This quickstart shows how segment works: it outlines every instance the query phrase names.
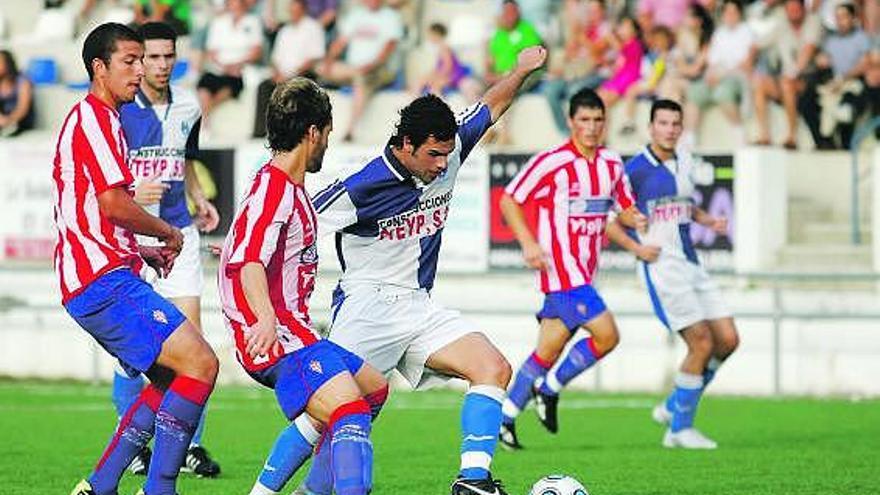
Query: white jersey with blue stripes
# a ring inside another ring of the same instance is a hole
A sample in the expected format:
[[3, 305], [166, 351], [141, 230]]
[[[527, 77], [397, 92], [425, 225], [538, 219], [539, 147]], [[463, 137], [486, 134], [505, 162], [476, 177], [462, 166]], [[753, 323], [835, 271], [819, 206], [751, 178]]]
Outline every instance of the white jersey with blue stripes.
[[188, 227], [193, 221], [186, 205], [185, 182], [185, 161], [194, 158], [198, 152], [198, 138], [200, 126], [201, 110], [195, 94], [177, 86], [170, 86], [167, 103], [153, 105], [142, 91], [138, 91], [133, 102], [123, 105], [120, 110], [120, 117], [129, 147], [129, 165], [136, 183], [158, 174], [158, 179], [168, 184], [169, 188], [164, 194], [159, 204], [145, 209], [177, 228]]
[[455, 147], [448, 157], [448, 168], [429, 184], [422, 184], [396, 159], [389, 146], [378, 156], [357, 171], [333, 183], [314, 197], [314, 204], [318, 213], [319, 231], [325, 234], [335, 232], [336, 251], [343, 273], [340, 283], [343, 287], [350, 283], [366, 282], [392, 285], [404, 288], [430, 290], [433, 286], [442, 236], [458, 172], [463, 162], [492, 123], [490, 109], [480, 102], [457, 116], [459, 127], [455, 140]]
[[649, 221], [647, 233], [637, 235], [641, 243], [659, 246], [663, 255], [685, 259], [695, 264], [699, 263], [691, 238], [690, 230], [694, 206], [695, 185], [692, 175], [693, 170], [691, 156], [685, 153], [680, 153], [666, 161], [660, 160], [647, 145], [643, 150], [628, 161], [625, 168], [633, 192], [636, 197], [639, 210], [647, 216]]

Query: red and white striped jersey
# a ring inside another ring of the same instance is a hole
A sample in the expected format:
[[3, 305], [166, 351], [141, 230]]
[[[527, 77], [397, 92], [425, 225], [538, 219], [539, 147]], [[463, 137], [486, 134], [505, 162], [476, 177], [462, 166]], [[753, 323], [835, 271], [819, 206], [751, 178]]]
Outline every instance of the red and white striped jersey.
[[534, 156], [506, 187], [506, 192], [520, 205], [534, 200], [537, 206], [537, 240], [549, 257], [549, 269], [538, 272], [541, 290], [545, 293], [565, 290], [591, 284], [597, 268], [608, 214], [615, 204], [622, 210], [629, 208], [634, 202], [621, 157], [611, 150], [600, 147], [594, 160], [587, 160], [570, 140], [561, 146]]
[[137, 274], [143, 266], [132, 231], [112, 224], [100, 211], [96, 197], [113, 187], [126, 187], [134, 181], [126, 162], [128, 149], [117, 111], [90, 93], [84, 100], [75, 105], [65, 119], [56, 146], [53, 171], [54, 199], [54, 221], [57, 231], [57, 241], [54, 256], [55, 269], [60, 279], [61, 299], [65, 303], [106, 272], [127, 265]]
[[[318, 341], [320, 337], [313, 328], [309, 315], [309, 300], [314, 288], [318, 259], [316, 240], [317, 234], [316, 214], [305, 188], [292, 182], [286, 173], [268, 163], [258, 171], [248, 193], [242, 202], [222, 250], [219, 271], [219, 294], [225, 317], [233, 332], [239, 361], [249, 371], [262, 370], [277, 362], [281, 357]], [[260, 263], [265, 267], [270, 301], [275, 311], [278, 343], [267, 355], [252, 359], [246, 351], [245, 330], [256, 323], [257, 319], [245, 296], [240, 273], [241, 268], [247, 263]]]

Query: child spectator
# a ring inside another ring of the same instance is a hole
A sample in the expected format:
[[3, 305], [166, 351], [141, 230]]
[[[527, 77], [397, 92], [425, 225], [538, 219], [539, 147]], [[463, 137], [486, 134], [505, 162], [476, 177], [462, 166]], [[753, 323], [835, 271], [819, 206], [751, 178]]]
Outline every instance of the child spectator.
[[599, 95], [605, 103], [606, 107], [610, 109], [619, 99], [623, 97], [630, 88], [640, 80], [642, 59], [644, 55], [644, 49], [641, 37], [641, 29], [633, 17], [624, 17], [617, 26], [614, 42], [618, 49], [619, 53], [612, 77], [603, 83], [598, 91]]

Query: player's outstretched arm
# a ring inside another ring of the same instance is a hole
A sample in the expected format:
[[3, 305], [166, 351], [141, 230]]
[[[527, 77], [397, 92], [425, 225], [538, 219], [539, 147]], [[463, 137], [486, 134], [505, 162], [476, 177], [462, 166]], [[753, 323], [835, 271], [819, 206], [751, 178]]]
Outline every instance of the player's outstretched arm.
[[650, 263], [655, 262], [660, 253], [660, 247], [651, 245], [642, 244], [628, 235], [617, 218], [613, 221], [609, 222], [606, 228], [606, 234], [611, 242], [613, 242], [636, 256], [640, 260]]
[[497, 121], [510, 106], [517, 93], [528, 76], [545, 64], [547, 57], [547, 50], [541, 46], [534, 46], [522, 50], [518, 55], [517, 66], [510, 72], [489, 88], [482, 98], [483, 103], [489, 108], [493, 122]]
[[522, 249], [525, 263], [530, 267], [539, 270], [543, 270], [548, 267], [547, 260], [547, 255], [536, 240], [527, 223], [521, 206], [508, 193], [504, 193], [501, 198], [499, 203], [499, 207], [506, 222], [513, 232], [519, 243]]
[[277, 343], [277, 339], [274, 310], [269, 297], [268, 283], [265, 268], [261, 263], [250, 262], [242, 266], [238, 274], [241, 279], [243, 291], [248, 304], [257, 319], [256, 323], [249, 328], [245, 335], [247, 345], [246, 350], [252, 359], [265, 354]]
[[642, 232], [646, 230], [648, 222], [646, 217], [638, 209], [634, 204], [619, 213], [617, 219], [626, 227], [634, 229], [640, 232]]
[[113, 224], [138, 234], [157, 238], [164, 243], [167, 250], [178, 254], [184, 240], [180, 231], [159, 218], [148, 213], [140, 206], [134, 200], [126, 190], [120, 187], [113, 187], [96, 196], [101, 213]]

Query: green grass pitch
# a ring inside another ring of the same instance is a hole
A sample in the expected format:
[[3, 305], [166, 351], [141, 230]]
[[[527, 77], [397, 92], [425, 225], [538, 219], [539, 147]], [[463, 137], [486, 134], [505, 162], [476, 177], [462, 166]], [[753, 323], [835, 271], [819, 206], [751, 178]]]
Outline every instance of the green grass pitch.
[[[659, 446], [663, 430], [649, 420], [650, 408], [657, 396], [573, 393], [562, 395], [561, 432], [555, 437], [544, 432], [530, 410], [525, 412], [518, 423], [521, 439], [528, 449], [519, 453], [499, 452], [493, 465], [496, 476], [502, 479], [511, 495], [526, 495], [531, 484], [543, 475], [559, 472], [573, 475], [586, 484], [592, 495], [861, 494], [880, 494], [880, 401], [786, 399], [786, 400], [708, 397], [701, 406], [697, 425], [721, 444], [715, 452], [668, 451]], [[0, 381], [0, 495], [67, 495], [78, 479], [86, 475], [109, 437], [115, 421], [107, 387], [76, 384]], [[376, 457], [374, 495], [445, 495], [458, 463], [460, 392], [394, 393], [373, 432]], [[277, 433], [285, 425], [270, 391], [222, 386], [212, 399], [204, 442], [224, 469], [220, 479], [205, 480], [182, 474], [179, 488], [182, 495], [246, 495]], [[134, 495], [142, 479], [125, 475], [119, 495]], [[284, 493], [289, 494], [295, 486], [292, 482]]]

